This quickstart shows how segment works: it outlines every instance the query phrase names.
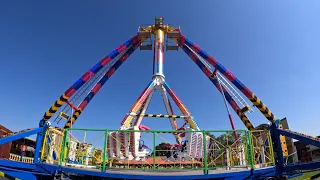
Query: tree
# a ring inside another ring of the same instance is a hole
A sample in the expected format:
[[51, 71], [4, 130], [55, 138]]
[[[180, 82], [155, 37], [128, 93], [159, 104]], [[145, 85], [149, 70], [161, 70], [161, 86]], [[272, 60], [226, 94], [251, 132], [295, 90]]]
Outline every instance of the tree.
[[210, 132], [206, 132], [206, 135], [210, 137], [211, 138], [215, 139], [216, 137], [212, 134]]
[[[234, 133], [232, 132], [228, 132], [224, 134], [223, 134], [216, 138], [217, 141], [221, 144], [225, 146], [227, 145], [231, 146], [230, 145], [234, 144], [234, 143], [236, 140], [234, 136]], [[243, 135], [237, 132], [238, 139], [239, 138], [243, 137], [241, 136]]]
[[163, 143], [158, 144], [156, 147], [155, 155], [158, 156], [165, 156], [167, 153], [169, 149], [168, 147], [170, 147], [170, 144], [168, 143], [161, 142]]

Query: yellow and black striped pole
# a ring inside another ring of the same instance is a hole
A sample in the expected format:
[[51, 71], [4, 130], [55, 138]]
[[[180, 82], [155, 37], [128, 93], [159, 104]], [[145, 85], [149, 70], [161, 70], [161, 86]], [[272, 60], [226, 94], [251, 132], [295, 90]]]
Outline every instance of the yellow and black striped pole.
[[261, 113], [271, 122], [274, 122], [276, 119], [276, 117], [267, 107], [256, 95], [252, 93], [252, 98], [249, 98], [249, 99], [253, 104], [254, 106], [258, 108]]
[[65, 95], [65, 93], [63, 94], [56, 100], [54, 104], [52, 104], [50, 108], [46, 111], [43, 117], [43, 120], [49, 120], [56, 112], [69, 98]]
[[127, 114], [130, 116], [138, 116], [147, 117], [162, 118], [180, 118], [184, 119], [188, 117], [189, 117], [191, 116], [176, 115], [170, 115], [154, 114]]

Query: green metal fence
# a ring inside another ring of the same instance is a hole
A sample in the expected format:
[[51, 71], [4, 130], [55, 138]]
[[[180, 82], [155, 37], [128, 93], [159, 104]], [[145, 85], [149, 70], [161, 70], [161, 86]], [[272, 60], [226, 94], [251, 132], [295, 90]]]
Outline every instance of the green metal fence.
[[[81, 129], [73, 128], [71, 129], [65, 129], [63, 133], [63, 139], [58, 159], [61, 166], [71, 166], [85, 168], [99, 169], [103, 172], [114, 169], [166, 171], [197, 170], [202, 170], [206, 173], [211, 170], [226, 169], [226, 170], [244, 168], [244, 169], [255, 168], [260, 164], [260, 166], [269, 166], [274, 164], [272, 148], [272, 143], [266, 143], [266, 141], [272, 142], [268, 131], [248, 131], [244, 130], [230, 131], [169, 131], [151, 130], [147, 131], [137, 130], [119, 130], [97, 129]], [[179, 143], [182, 145], [177, 145], [175, 134], [185, 136], [184, 139], [190, 140]], [[256, 139], [263, 139], [262, 143]], [[234, 135], [236, 133], [238, 138], [236, 139]], [[48, 149], [48, 147], [43, 147], [43, 149]]]

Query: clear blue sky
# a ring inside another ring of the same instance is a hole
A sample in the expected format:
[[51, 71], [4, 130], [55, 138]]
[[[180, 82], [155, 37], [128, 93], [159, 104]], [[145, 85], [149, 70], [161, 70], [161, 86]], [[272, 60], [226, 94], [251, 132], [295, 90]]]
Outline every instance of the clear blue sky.
[[[182, 31], [188, 38], [199, 45], [228, 68], [261, 99], [272, 111], [279, 118], [287, 117], [291, 129], [313, 135], [320, 135], [319, 109], [320, 45], [320, 2], [312, 1], [240, 1], [229, 2], [223, 1], [204, 1], [200, 3], [185, 1], [165, 1], [159, 6], [152, 1], [71, 1], [1, 1], [0, 6], [0, 51], [1, 73], [0, 80], [2, 84], [0, 90], [1, 104], [0, 123], [14, 130], [38, 126], [38, 122], [44, 113], [57, 98], [88, 69], [115, 48], [135, 34], [140, 24], [153, 23], [155, 16], [163, 16], [166, 23], [181, 25]], [[100, 92], [90, 103], [76, 123], [75, 127], [107, 128], [118, 129], [122, 119], [136, 99], [152, 78], [152, 52], [138, 50], [120, 68], [105, 85]], [[212, 84], [187, 56], [181, 50], [165, 52], [165, 70], [166, 80], [176, 92], [191, 112], [201, 129], [231, 129], [221, 96]], [[142, 122], [154, 129], [171, 129], [168, 119], [146, 119]], [[153, 98], [148, 113], [166, 113], [159, 92]], [[254, 114], [248, 115], [255, 126], [268, 121], [256, 110]], [[244, 129], [244, 125], [233, 112], [235, 124], [238, 129]], [[175, 107], [176, 114], [180, 114]]]

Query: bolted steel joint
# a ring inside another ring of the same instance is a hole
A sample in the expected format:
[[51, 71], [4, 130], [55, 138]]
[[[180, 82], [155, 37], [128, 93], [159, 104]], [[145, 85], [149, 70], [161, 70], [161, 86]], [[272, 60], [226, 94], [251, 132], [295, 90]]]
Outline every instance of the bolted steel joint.
[[164, 25], [164, 18], [162, 17], [156, 17], [155, 20], [155, 25], [156, 27], [160, 27]]

